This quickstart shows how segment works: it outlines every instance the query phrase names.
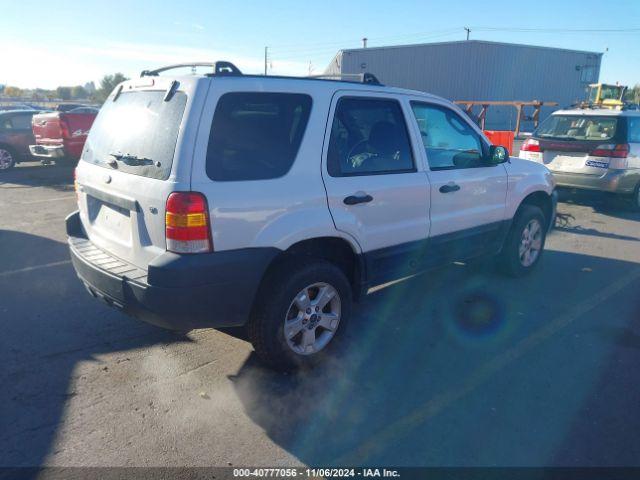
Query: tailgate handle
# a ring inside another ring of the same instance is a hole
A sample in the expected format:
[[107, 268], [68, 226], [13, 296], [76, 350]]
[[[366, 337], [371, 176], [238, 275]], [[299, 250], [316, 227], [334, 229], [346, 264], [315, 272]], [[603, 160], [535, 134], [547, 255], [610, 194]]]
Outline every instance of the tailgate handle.
[[130, 211], [140, 211], [138, 202], [134, 199], [129, 197], [112, 194], [86, 185], [79, 185], [80, 191], [100, 200]]

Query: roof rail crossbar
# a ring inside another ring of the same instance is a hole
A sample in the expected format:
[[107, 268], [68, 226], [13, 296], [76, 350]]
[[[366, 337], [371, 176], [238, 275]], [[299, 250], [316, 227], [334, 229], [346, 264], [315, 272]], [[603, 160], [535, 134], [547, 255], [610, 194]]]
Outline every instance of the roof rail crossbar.
[[170, 70], [179, 68], [190, 67], [194, 68], [197, 67], [213, 67], [213, 72], [206, 75], [242, 75], [242, 73], [233, 63], [226, 61], [218, 61], [216, 62], [195, 62], [171, 65], [151, 70], [143, 70], [140, 75], [140, 77], [151, 76], [158, 76], [159, 73]]
[[366, 71], [365, 73], [349, 74], [328, 74], [310, 75], [306, 78], [331, 79], [336, 79], [344, 81], [348, 81], [362, 83], [376, 85], [382, 85], [375, 75]]

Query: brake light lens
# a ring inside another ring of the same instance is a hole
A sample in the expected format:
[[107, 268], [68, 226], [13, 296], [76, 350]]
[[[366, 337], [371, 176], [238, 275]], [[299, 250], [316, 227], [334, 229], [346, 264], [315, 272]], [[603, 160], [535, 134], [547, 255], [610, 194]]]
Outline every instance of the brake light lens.
[[196, 192], [175, 192], [170, 194], [167, 200], [165, 217], [167, 250], [176, 253], [200, 253], [211, 252], [213, 248], [207, 202], [203, 194]]
[[540, 144], [538, 140], [529, 138], [523, 143], [521, 147], [521, 151], [532, 152], [541, 152]]
[[591, 152], [590, 156], [595, 156], [617, 158], [627, 158], [630, 148], [628, 144], [603, 144], [598, 146]]
[[60, 118], [59, 122], [62, 138], [69, 138], [71, 137], [70, 133], [69, 126], [64, 118]]

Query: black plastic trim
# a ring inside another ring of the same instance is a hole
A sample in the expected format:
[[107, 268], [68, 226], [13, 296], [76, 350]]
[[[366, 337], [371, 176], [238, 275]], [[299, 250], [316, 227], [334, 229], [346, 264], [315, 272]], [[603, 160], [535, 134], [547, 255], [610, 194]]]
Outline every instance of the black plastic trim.
[[[188, 330], [196, 328], [242, 326], [247, 322], [262, 278], [272, 260], [281, 252], [277, 249], [269, 247], [234, 250], [194, 255], [180, 255], [168, 252], [162, 254], [151, 262], [146, 273], [119, 259], [112, 263], [107, 252], [94, 253], [97, 248], [87, 239], [83, 231], [78, 211], [67, 217], [66, 224], [72, 262], [79, 277], [92, 295], [136, 318], [162, 327], [177, 330]], [[124, 264], [112, 268], [113, 263]], [[92, 252], [85, 256], [83, 252]]]

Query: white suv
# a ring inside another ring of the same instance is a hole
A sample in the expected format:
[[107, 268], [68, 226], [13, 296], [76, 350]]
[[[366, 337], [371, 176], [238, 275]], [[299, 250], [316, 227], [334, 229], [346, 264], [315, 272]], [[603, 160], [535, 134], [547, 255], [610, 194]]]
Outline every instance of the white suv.
[[505, 271], [519, 276], [533, 269], [540, 260], [548, 228], [553, 224], [555, 213], [554, 182], [545, 166], [509, 157], [505, 148], [491, 146], [480, 130], [453, 103], [428, 94], [382, 86], [369, 74], [363, 82], [243, 75], [229, 62], [216, 62], [210, 75], [174, 77], [157, 75], [166, 69], [143, 72], [142, 77], [119, 85], [104, 104], [92, 128], [76, 172], [79, 211], [66, 218], [71, 255], [77, 273], [91, 294], [140, 319], [175, 330], [246, 325], [257, 354], [271, 366], [287, 368], [316, 362], [336, 342], [349, 320], [352, 300], [361, 298], [373, 287], [420, 273], [431, 267], [486, 254], [497, 255]]

